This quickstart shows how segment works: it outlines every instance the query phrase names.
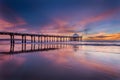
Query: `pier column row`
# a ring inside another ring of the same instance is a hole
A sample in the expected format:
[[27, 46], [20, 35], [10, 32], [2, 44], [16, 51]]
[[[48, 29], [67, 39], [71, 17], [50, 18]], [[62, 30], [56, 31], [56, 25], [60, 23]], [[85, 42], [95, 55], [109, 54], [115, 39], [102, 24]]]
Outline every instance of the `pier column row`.
[[[34, 35], [29, 36], [31, 37], [31, 41], [30, 39], [31, 43], [35, 43], [36, 42], [36, 38], [37, 38], [37, 42], [39, 43], [42, 42], [40, 43], [45, 42], [66, 42], [74, 40], [71, 38], [73, 37], [67, 36], [48, 36], [40, 35], [38, 36]], [[15, 43], [15, 37], [14, 39], [15, 35], [14, 34], [10, 34], [10, 43], [13, 44]], [[21, 35], [22, 39], [22, 43], [26, 43], [27, 42], [27, 38], [26, 37], [30, 35]], [[80, 37], [75, 40], [79, 41], [82, 41], [82, 37]]]

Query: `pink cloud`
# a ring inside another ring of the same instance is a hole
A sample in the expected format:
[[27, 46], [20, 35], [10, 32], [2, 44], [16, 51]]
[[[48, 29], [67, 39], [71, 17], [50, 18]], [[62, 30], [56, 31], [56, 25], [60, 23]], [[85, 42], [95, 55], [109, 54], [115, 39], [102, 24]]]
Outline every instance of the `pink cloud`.
[[100, 21], [106, 20], [112, 17], [113, 17], [113, 15], [117, 13], [119, 10], [120, 12], [120, 9], [119, 8], [115, 9], [114, 9], [106, 11], [96, 16], [90, 17], [91, 18], [86, 18], [80, 21], [76, 22], [74, 22], [72, 26], [71, 21], [72, 20], [67, 20], [69, 21], [65, 20], [67, 21], [59, 19], [54, 19], [53, 22], [55, 23], [45, 25], [45, 27], [44, 25], [42, 29], [41, 27], [41, 32], [50, 33], [65, 33], [70, 32], [68, 33], [72, 32], [72, 33], [76, 31], [80, 31], [85, 29], [86, 28], [88, 24], [93, 23]]
[[[120, 8], [117, 8], [117, 9], [108, 10], [109, 11], [104, 12], [96, 16], [94, 16], [90, 18], [86, 18], [86, 19], [82, 20], [77, 23], [76, 24], [75, 27], [77, 27], [81, 29], [84, 29], [86, 27], [86, 25], [90, 24], [90, 23], [95, 23], [95, 22], [102, 21], [102, 20], [105, 20], [113, 16], [114, 14], [116, 14], [117, 12], [120, 11]], [[81, 28], [80, 28], [81, 27]]]
[[[7, 7], [8, 6], [2, 5], [2, 10], [0, 11], [0, 31], [13, 31], [15, 27], [15, 29], [18, 28], [18, 25], [21, 32], [21, 30], [23, 30], [23, 28], [22, 29], [20, 29], [20, 26], [22, 26], [22, 25], [26, 25], [27, 23], [24, 19], [17, 14], [16, 12]], [[10, 17], [12, 15], [13, 17]], [[9, 19], [7, 17], [10, 17]], [[9, 13], [7, 13], [8, 11]], [[3, 11], [2, 10], [3, 10]]]

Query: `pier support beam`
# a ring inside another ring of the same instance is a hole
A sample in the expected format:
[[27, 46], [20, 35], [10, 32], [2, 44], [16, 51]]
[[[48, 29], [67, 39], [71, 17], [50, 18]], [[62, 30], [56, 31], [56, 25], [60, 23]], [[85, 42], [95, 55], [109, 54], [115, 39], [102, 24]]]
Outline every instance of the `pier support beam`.
[[22, 35], [22, 43], [26, 43], [26, 35]]
[[33, 43], [33, 36], [31, 36], [31, 43]]
[[40, 36], [38, 36], [38, 43], [40, 43]]
[[10, 43], [13, 44], [15, 43], [14, 35], [12, 33], [10, 36]]
[[35, 37], [37, 36], [34, 36], [34, 44], [36, 42]]
[[40, 40], [41, 44], [43, 42], [43, 38], [42, 37], [44, 36], [41, 36], [40, 38], [41, 42]]
[[46, 42], [49, 42], [49, 37], [47, 35], [46, 40]]
[[12, 33], [10, 36], [10, 52], [14, 52], [14, 48], [15, 42], [14, 35]]
[[10, 52], [14, 52], [14, 47], [15, 43], [14, 34], [11, 34], [10, 37]]
[[56, 42], [58, 42], [59, 37], [56, 37]]

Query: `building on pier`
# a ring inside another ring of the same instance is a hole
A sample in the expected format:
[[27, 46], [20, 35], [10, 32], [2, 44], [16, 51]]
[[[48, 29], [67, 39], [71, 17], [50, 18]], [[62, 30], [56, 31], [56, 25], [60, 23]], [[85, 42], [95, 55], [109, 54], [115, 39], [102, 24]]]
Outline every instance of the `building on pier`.
[[76, 33], [74, 33], [72, 37], [71, 35], [70, 41], [82, 41], [82, 36], [80, 36]]

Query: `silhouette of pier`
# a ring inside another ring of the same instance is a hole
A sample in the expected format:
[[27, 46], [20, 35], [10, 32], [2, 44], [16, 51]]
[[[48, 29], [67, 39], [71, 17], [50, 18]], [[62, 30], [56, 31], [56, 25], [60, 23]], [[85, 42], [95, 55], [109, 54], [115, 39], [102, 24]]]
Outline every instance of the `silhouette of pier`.
[[[76, 33], [75, 36], [66, 36], [54, 35], [40, 34], [34, 34], [22, 33], [8, 32], [0, 32], [0, 35], [6, 35], [10, 36], [10, 41], [11, 45], [14, 45], [15, 41], [15, 37], [18, 36], [20, 36], [22, 38], [20, 39], [22, 43], [25, 43], [29, 40], [32, 42], [30, 43], [35, 43], [36, 42], [40, 43], [45, 42], [62, 42], [75, 41], [82, 41], [82, 36], [76, 36]], [[28, 36], [32, 38], [30, 39], [27, 39], [27, 38]]]
[[[0, 35], [5, 35], [9, 36], [10, 44], [10, 51], [8, 52], [0, 52], [1, 53], [7, 53], [5, 54], [9, 53], [7, 54], [11, 53], [15, 53], [13, 54], [18, 53], [22, 53], [26, 52], [24, 53], [29, 52], [42, 51], [53, 50], [57, 49], [62, 48], [64, 44], [57, 45], [56, 48], [54, 44], [48, 46], [48, 45], [44, 47], [43, 44], [43, 43], [47, 43], [48, 44], [52, 42], [54, 43], [55, 42], [62, 42], [77, 41], [82, 41], [82, 36], [77, 36], [79, 35], [75, 34], [72, 36], [64, 36], [66, 35], [62, 36], [61, 34], [61, 36], [56, 34], [56, 35], [41, 34], [32, 34], [24, 33], [10, 32], [0, 32]], [[14, 42], [18, 40], [22, 42], [21, 43], [22, 47], [20, 51], [16, 51], [14, 50], [15, 46], [16, 43]], [[30, 41], [31, 47], [32, 48], [28, 50], [26, 46], [27, 45], [27, 41]], [[35, 45], [38, 45], [38, 47], [36, 50]], [[17, 39], [18, 35], [20, 39]], [[29, 38], [29, 39], [27, 38], [28, 36]]]

